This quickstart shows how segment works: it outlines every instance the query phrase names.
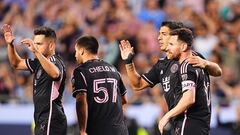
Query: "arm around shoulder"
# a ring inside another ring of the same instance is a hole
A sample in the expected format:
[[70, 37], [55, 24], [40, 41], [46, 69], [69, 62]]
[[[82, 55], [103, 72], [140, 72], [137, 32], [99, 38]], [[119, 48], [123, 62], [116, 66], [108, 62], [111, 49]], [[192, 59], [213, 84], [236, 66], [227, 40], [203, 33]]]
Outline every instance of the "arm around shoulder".
[[205, 67], [211, 76], [218, 77], [222, 75], [222, 70], [218, 64], [213, 62], [207, 61], [206, 62], [206, 66]]

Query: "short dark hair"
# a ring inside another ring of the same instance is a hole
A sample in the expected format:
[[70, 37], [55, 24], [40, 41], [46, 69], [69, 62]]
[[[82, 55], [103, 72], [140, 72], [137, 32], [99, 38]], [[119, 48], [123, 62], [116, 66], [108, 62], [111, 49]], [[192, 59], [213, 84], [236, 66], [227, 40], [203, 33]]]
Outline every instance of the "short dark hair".
[[56, 37], [57, 39], [56, 34], [54, 30], [50, 28], [45, 26], [43, 26], [36, 28], [34, 31], [34, 35], [44, 35], [45, 37], [54, 39], [54, 42], [56, 42]]
[[192, 46], [193, 40], [193, 35], [191, 30], [186, 28], [179, 28], [181, 29], [176, 29], [170, 32], [170, 35], [175, 36], [173, 35], [177, 35], [178, 36], [178, 40], [180, 40], [184, 42], [189, 46]]
[[78, 38], [76, 42], [77, 43], [77, 47], [81, 48], [82, 47], [86, 49], [88, 51], [93, 54], [97, 54], [98, 52], [99, 45], [97, 39], [95, 37], [91, 36], [83, 36], [79, 38]]
[[178, 28], [183, 28], [184, 26], [182, 22], [172, 21], [166, 21], [162, 22], [162, 23], [161, 27], [165, 26], [169, 28], [171, 30], [180, 29]]

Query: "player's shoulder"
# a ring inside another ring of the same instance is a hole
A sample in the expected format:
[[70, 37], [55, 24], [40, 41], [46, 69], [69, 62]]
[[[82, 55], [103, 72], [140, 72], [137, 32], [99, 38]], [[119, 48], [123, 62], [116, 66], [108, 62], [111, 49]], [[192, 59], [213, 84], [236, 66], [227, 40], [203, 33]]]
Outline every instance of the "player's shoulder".
[[73, 73], [78, 73], [83, 71], [83, 68], [81, 66], [77, 66], [73, 71]]
[[103, 60], [99, 60], [99, 62], [103, 65], [109, 66], [110, 67], [114, 67], [114, 68], [116, 67], [111, 64]]
[[53, 55], [49, 58], [51, 62], [56, 62], [61, 60], [60, 57], [59, 58], [56, 54], [54, 55]]
[[26, 58], [28, 59], [24, 59], [29, 62], [31, 62], [29, 61], [36, 63], [40, 63], [38, 59], [36, 58]]
[[166, 69], [173, 66], [174, 65], [179, 65], [179, 62], [174, 60], [171, 60], [166, 57], [164, 58], [160, 58], [155, 65], [160, 68], [162, 69]]
[[162, 58], [159, 58], [155, 65], [165, 65], [170, 64], [175, 61], [169, 59], [166, 57]]
[[183, 74], [184, 74], [190, 71], [194, 71], [198, 69], [197, 67], [193, 67], [192, 64], [191, 64], [186, 60], [184, 60], [180, 65], [180, 73]]
[[206, 59], [202, 54], [196, 51], [192, 51], [192, 55], [194, 56], [198, 56], [203, 59]]
[[62, 57], [60, 55], [56, 54], [53, 55], [49, 58], [51, 62], [60, 64], [61, 65], [64, 67], [65, 67], [65, 64]]
[[91, 59], [93, 60], [89, 60], [79, 66], [82, 67], [89, 67], [100, 66], [108, 64], [109, 63], [102, 61], [104, 60], [98, 59]]

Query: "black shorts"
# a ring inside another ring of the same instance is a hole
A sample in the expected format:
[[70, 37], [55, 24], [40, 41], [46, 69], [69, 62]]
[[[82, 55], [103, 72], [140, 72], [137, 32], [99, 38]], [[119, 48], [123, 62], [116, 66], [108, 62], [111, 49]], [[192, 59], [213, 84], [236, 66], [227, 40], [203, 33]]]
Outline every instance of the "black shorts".
[[209, 135], [210, 129], [210, 124], [208, 124], [199, 120], [189, 119], [191, 118], [185, 118], [187, 119], [179, 120], [175, 121], [174, 124], [173, 131], [174, 129], [174, 134], [177, 135]]
[[160, 135], [175, 135], [173, 127], [174, 127], [174, 123], [171, 119], [166, 125], [163, 130], [163, 133]]
[[49, 120], [47, 119], [49, 118], [40, 118], [35, 124], [35, 129], [34, 131], [35, 135], [66, 135], [67, 133], [67, 122], [66, 117], [60, 117], [58, 118], [52, 118], [50, 122], [50, 125], [48, 125]]

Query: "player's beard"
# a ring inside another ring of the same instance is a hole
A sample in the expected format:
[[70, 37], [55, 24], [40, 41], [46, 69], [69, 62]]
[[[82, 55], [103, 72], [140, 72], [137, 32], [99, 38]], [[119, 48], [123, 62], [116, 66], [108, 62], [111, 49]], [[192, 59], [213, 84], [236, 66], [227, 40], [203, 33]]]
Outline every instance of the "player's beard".
[[43, 56], [47, 57], [50, 57], [49, 53], [46, 51], [42, 51], [40, 52]]
[[174, 58], [172, 53], [170, 52], [166, 52], [167, 58], [172, 60]]

